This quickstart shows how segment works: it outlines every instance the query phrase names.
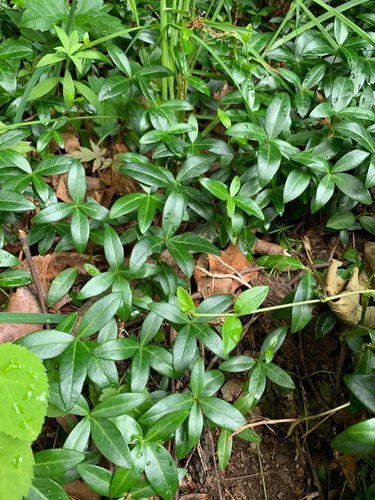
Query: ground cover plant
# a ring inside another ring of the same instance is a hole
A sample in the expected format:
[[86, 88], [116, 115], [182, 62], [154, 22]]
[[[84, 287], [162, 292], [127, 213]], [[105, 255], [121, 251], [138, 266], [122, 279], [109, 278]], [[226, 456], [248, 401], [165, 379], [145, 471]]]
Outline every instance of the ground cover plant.
[[[257, 449], [264, 435], [260, 423], [291, 425], [284, 436], [303, 431], [302, 446], [309, 457], [307, 435], [333, 417], [335, 422], [324, 439], [335, 466], [310, 462], [311, 482], [305, 478], [303, 495], [337, 498], [374, 498], [374, 360], [375, 326], [372, 297], [374, 217], [372, 207], [375, 182], [374, 99], [375, 2], [365, 0], [335, 1], [256, 2], [129, 1], [77, 0], [19, 0], [0, 2], [0, 260], [0, 288], [2, 293], [0, 378], [7, 416], [0, 428], [1, 494], [8, 494], [10, 482], [24, 485], [13, 498], [67, 498], [82, 483], [96, 498], [179, 498], [193, 453], [208, 432], [215, 468], [225, 470], [239, 441]], [[312, 348], [303, 353], [303, 339], [310, 335], [314, 345], [333, 346], [338, 366], [308, 369], [315, 361]], [[259, 407], [265, 413], [271, 397], [296, 402], [293, 412], [256, 422], [250, 420]], [[30, 453], [30, 442], [37, 438], [48, 395], [47, 420], [60, 423], [48, 445], [41, 445], [43, 432]], [[226, 397], [227, 382], [241, 381], [239, 394]], [[299, 339], [299, 362], [286, 354]], [[35, 383], [23, 367], [35, 362]], [[262, 497], [268, 498], [266, 478], [262, 474]], [[12, 418], [28, 429], [25, 433], [12, 423]], [[36, 404], [25, 408], [22, 396]]]

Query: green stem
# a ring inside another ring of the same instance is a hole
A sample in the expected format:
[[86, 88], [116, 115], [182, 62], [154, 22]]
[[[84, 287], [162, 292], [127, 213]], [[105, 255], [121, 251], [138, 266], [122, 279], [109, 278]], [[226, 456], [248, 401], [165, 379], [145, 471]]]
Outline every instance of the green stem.
[[20, 101], [13, 123], [17, 124], [21, 122], [27, 103], [28, 98], [32, 90], [35, 86], [42, 74], [45, 69], [44, 67], [36, 68], [33, 74], [27, 84], [24, 92]]

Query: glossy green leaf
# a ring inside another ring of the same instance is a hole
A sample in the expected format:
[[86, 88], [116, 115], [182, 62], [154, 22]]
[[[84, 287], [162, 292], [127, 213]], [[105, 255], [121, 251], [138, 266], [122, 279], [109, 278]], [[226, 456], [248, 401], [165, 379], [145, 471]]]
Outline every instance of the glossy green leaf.
[[333, 448], [341, 453], [349, 455], [366, 455], [374, 453], [375, 449], [374, 435], [375, 423], [375, 417], [353, 425], [343, 432], [334, 438], [331, 444]]
[[196, 353], [197, 348], [197, 344], [195, 336], [190, 326], [191, 325], [186, 325], [179, 331], [175, 339], [173, 346], [173, 365], [174, 373], [175, 377], [182, 377], [185, 372], [188, 368], [193, 360]]
[[227, 354], [225, 353], [222, 340], [220, 336], [211, 328], [207, 325], [195, 323], [191, 325], [193, 331], [200, 341], [201, 342], [216, 355], [223, 359], [227, 359]]
[[158, 345], [152, 344], [142, 348], [147, 350], [150, 356], [150, 366], [157, 372], [166, 377], [172, 378], [174, 374], [173, 369], [173, 365], [172, 354], [168, 350]]
[[219, 368], [224, 371], [234, 373], [238, 373], [250, 370], [254, 366], [256, 362], [253, 358], [243, 355], [238, 355], [240, 356], [235, 356], [222, 363]]
[[172, 191], [168, 197], [165, 203], [163, 212], [162, 225], [164, 237], [166, 241], [169, 240], [178, 229], [183, 219], [185, 211], [186, 205], [186, 200], [184, 195], [176, 191]]
[[140, 182], [149, 186], [160, 187], [167, 187], [174, 180], [170, 178], [168, 170], [161, 167], [156, 167], [151, 164], [139, 163], [128, 163], [121, 167], [120, 168], [121, 172], [134, 178]]
[[157, 236], [145, 236], [138, 241], [134, 246], [130, 256], [129, 267], [134, 270], [139, 270], [149, 256], [153, 255], [151, 254], [161, 253], [164, 248], [164, 240]]
[[302, 83], [302, 87], [308, 89], [310, 89], [316, 86], [322, 79], [323, 78], [326, 71], [326, 65], [324, 64], [319, 64], [317, 65], [312, 67], [307, 73]]
[[139, 347], [138, 342], [132, 339], [128, 338], [117, 338], [106, 342], [98, 346], [92, 351], [92, 355], [96, 357], [104, 359], [117, 361], [118, 360], [124, 360], [133, 357]]
[[130, 63], [128, 58], [124, 52], [116, 45], [112, 43], [106, 43], [105, 46], [109, 55], [115, 64], [126, 76], [131, 77], [132, 75], [132, 71]]
[[55, 89], [57, 85], [61, 82], [62, 78], [60, 77], [50, 77], [36, 84], [33, 88], [29, 95], [27, 100], [29, 101], [37, 99], [44, 96], [45, 95], [54, 89]]
[[131, 468], [132, 464], [132, 461], [128, 446], [122, 434], [115, 424], [110, 420], [106, 418], [97, 418], [91, 417], [91, 430], [93, 441], [101, 453], [111, 462], [121, 467]]
[[160, 417], [169, 413], [181, 410], [190, 410], [193, 400], [191, 396], [187, 394], [178, 393], [180, 394], [171, 394], [165, 397], [158, 402], [149, 410], [140, 417], [139, 423], [150, 426], [156, 422]]
[[283, 199], [284, 203], [287, 203], [297, 198], [305, 191], [308, 186], [310, 182], [310, 175], [303, 169], [295, 169], [290, 172], [286, 180], [284, 188]]
[[200, 184], [204, 187], [215, 196], [221, 200], [226, 201], [230, 200], [229, 199], [229, 193], [227, 188], [225, 184], [219, 181], [206, 178], [202, 178], [204, 179], [200, 179]]
[[[54, 222], [63, 219], [68, 216], [72, 212], [73, 208], [73, 204], [66, 202], [61, 202], [63, 203], [58, 203], [47, 207], [40, 212], [32, 219], [35, 224], [41, 224]], [[1, 207], [1, 197], [0, 199], [0, 209]], [[0, 190], [0, 198], [2, 192]]]
[[70, 343], [74, 341], [74, 337], [68, 333], [58, 330], [42, 331], [35, 331], [17, 340], [17, 344], [22, 345], [26, 347], [40, 358], [43, 359], [49, 359], [60, 355], [67, 348]]
[[248, 388], [247, 391], [253, 402], [253, 404], [258, 402], [262, 396], [265, 390], [266, 386], [266, 378], [265, 371], [263, 368], [263, 363], [256, 363], [256, 364], [249, 374]]
[[354, 93], [354, 87], [353, 83], [351, 79], [339, 76], [334, 79], [332, 90], [331, 99], [332, 107], [336, 113], [346, 108], [350, 103], [353, 97]]
[[66, 409], [70, 410], [77, 401], [80, 395], [86, 378], [88, 366], [90, 358], [90, 354], [87, 348], [79, 341], [75, 341], [70, 343], [63, 353], [60, 362], [59, 370], [61, 383], [60, 384], [60, 393]]
[[230, 353], [237, 345], [240, 340], [242, 332], [242, 324], [238, 317], [226, 317], [222, 326], [222, 334], [224, 350], [226, 353]]
[[50, 478], [46, 477], [35, 477], [25, 499], [28, 500], [69, 500], [69, 497], [63, 488], [56, 482]]
[[120, 304], [121, 299], [118, 293], [111, 293], [97, 300], [86, 312], [77, 331], [77, 338], [81, 339], [92, 335], [96, 333], [107, 324], [116, 312]]
[[232, 126], [226, 130], [226, 134], [230, 136], [241, 138], [248, 139], [255, 141], [262, 142], [266, 140], [267, 136], [264, 130], [258, 125], [251, 123], [240, 123]]
[[4, 271], [0, 273], [0, 287], [9, 288], [18, 287], [26, 285], [32, 282], [31, 272], [21, 269], [12, 269], [10, 270]]
[[347, 229], [354, 225], [355, 221], [355, 217], [352, 212], [346, 212], [342, 214], [338, 213], [334, 214], [328, 221], [326, 224], [327, 227], [334, 229]]
[[268, 143], [261, 144], [258, 151], [257, 167], [258, 169], [258, 178], [259, 184], [263, 187], [267, 185], [272, 179], [277, 172], [280, 166], [281, 160], [281, 154], [278, 148], [275, 143], [271, 142], [266, 142]]
[[89, 487], [93, 491], [103, 496], [109, 496], [110, 486], [113, 475], [114, 474], [104, 468], [95, 465], [89, 464], [78, 464], [77, 469], [78, 472], [84, 481]]
[[364, 185], [360, 179], [352, 175], [344, 173], [336, 173], [331, 175], [334, 182], [339, 189], [345, 194], [351, 198], [359, 202], [359, 203], [370, 204], [372, 203], [372, 198], [369, 192]]
[[312, 212], [315, 212], [325, 206], [327, 202], [331, 199], [335, 189], [335, 185], [334, 180], [331, 174], [328, 174], [321, 179], [318, 186], [316, 191], [315, 198], [312, 203]]
[[154, 197], [149, 195], [144, 197], [141, 201], [139, 205], [138, 214], [138, 226], [141, 233], [145, 234], [151, 225], [155, 215], [156, 209], [158, 205], [158, 200]]
[[98, 419], [98, 417], [105, 418], [116, 417], [127, 413], [135, 409], [148, 399], [148, 395], [145, 393], [127, 393], [123, 394], [118, 394], [113, 396], [106, 399], [100, 403], [92, 410], [91, 415]]
[[233, 431], [237, 430], [241, 426], [247, 423], [245, 419], [240, 412], [229, 403], [214, 397], [203, 396], [199, 398], [204, 415], [216, 425], [223, 428]]
[[190, 322], [189, 317], [181, 312], [180, 308], [175, 305], [170, 303], [160, 302], [155, 302], [150, 304], [149, 305], [149, 309], [157, 314], [163, 318], [174, 323], [181, 324], [186, 324]]
[[348, 138], [352, 139], [357, 142], [366, 149], [372, 153], [375, 153], [375, 144], [373, 139], [369, 132], [361, 125], [356, 122], [348, 122], [344, 123], [340, 123], [333, 125], [333, 129], [341, 135]]
[[213, 296], [209, 297], [201, 302], [198, 306], [195, 311], [196, 317], [194, 318], [194, 322], [199, 323], [204, 323], [210, 321], [214, 319], [222, 313], [224, 313], [228, 307], [232, 304], [233, 296], [229, 294], [220, 294]]
[[236, 206], [247, 213], [248, 213], [262, 220], [264, 220], [264, 215], [262, 211], [254, 200], [245, 196], [238, 195], [233, 198], [233, 200]]
[[71, 234], [75, 247], [79, 253], [83, 253], [85, 250], [89, 239], [90, 231], [89, 222], [85, 214], [78, 208], [74, 208], [72, 212], [71, 221]]
[[175, 432], [178, 427], [185, 421], [189, 414], [189, 410], [185, 409], [172, 412], [164, 415], [151, 426], [148, 430], [146, 434], [144, 439], [149, 442], [156, 441], [166, 442]]
[[[313, 289], [316, 285], [315, 278], [311, 272], [307, 271], [303, 276], [300, 281], [297, 288], [293, 301], [295, 303], [297, 302], [308, 301], [314, 298], [314, 293]], [[305, 304], [301, 305], [297, 305], [292, 308], [291, 333], [294, 333], [301, 330], [309, 323], [312, 318], [312, 316], [309, 304]]]
[[183, 162], [176, 178], [177, 182], [184, 183], [190, 181], [195, 178], [206, 172], [213, 164], [216, 158], [216, 156], [212, 154], [192, 154]]
[[140, 347], [136, 352], [132, 359], [130, 371], [130, 376], [131, 390], [135, 392], [143, 391], [147, 384], [149, 379], [151, 362], [151, 357], [149, 352], [146, 348]]
[[39, 451], [34, 454], [35, 463], [34, 470], [35, 475], [39, 477], [48, 477], [59, 476], [75, 466], [84, 460], [85, 456], [83, 453], [73, 450], [59, 448], [57, 449], [51, 449]]
[[116, 218], [131, 212], [138, 210], [141, 201], [146, 195], [143, 193], [130, 193], [129, 195], [123, 196], [115, 201], [111, 209], [110, 214], [110, 218]]
[[78, 274], [78, 270], [74, 268], [68, 268], [57, 275], [52, 281], [48, 291], [47, 300], [47, 306], [51, 307], [57, 303], [71, 288]]
[[113, 75], [103, 81], [102, 85], [98, 93], [98, 101], [101, 102], [110, 99], [119, 95], [127, 94], [130, 90], [131, 85], [131, 81], [127, 78], [119, 75]]
[[106, 226], [104, 233], [104, 251], [107, 261], [111, 268], [117, 271], [124, 262], [124, 250], [120, 238], [114, 229], [110, 226]]
[[263, 302], [267, 296], [269, 290], [269, 286], [258, 286], [247, 290], [239, 295], [236, 300], [234, 304], [234, 310], [236, 314], [241, 315], [250, 314], [254, 312]]
[[344, 381], [351, 391], [357, 398], [371, 413], [375, 413], [375, 397], [374, 393], [375, 383], [375, 376], [372, 374], [354, 374], [352, 375], [347, 375], [344, 377]]
[[331, 171], [333, 173], [344, 172], [355, 168], [360, 165], [369, 157], [370, 153], [365, 151], [359, 150], [358, 149], [349, 152], [340, 158], [332, 168]]
[[258, 265], [267, 268], [276, 269], [280, 271], [287, 271], [293, 269], [304, 269], [305, 267], [297, 258], [284, 255], [272, 255], [268, 256], [263, 256], [256, 260]]
[[146, 446], [146, 460], [145, 475], [150, 484], [157, 494], [164, 500], [172, 500], [178, 488], [178, 475], [176, 466], [171, 456], [159, 443], [149, 442]]
[[191, 372], [190, 381], [190, 387], [194, 398], [198, 397], [202, 390], [204, 385], [204, 374], [205, 376], [204, 366], [202, 358], [197, 357], [195, 361]]
[[24, 212], [30, 210], [35, 210], [35, 205], [31, 201], [27, 199], [19, 193], [10, 191], [6, 189], [2, 188], [0, 191], [0, 211], [7, 212]]
[[93, 296], [101, 294], [111, 286], [116, 276], [116, 272], [112, 269], [109, 269], [109, 271], [99, 274], [95, 276], [83, 286], [79, 293], [78, 292], [77, 298], [80, 300], [86, 299]]
[[177, 294], [178, 305], [179, 303], [180, 308], [183, 313], [187, 313], [195, 311], [195, 305], [190, 295], [184, 288], [178, 286], [176, 296]]
[[110, 491], [108, 497], [115, 498], [124, 497], [135, 484], [139, 484], [139, 480], [141, 475], [135, 466], [133, 468], [127, 469], [121, 467], [117, 469], [113, 477], [112, 481], [110, 485]]
[[224, 470], [227, 466], [232, 452], [233, 438], [230, 437], [232, 433], [229, 429], [221, 429], [218, 439], [217, 446], [217, 450], [219, 465], [221, 470]]
[[289, 116], [290, 114], [290, 99], [288, 94], [284, 93], [280, 93], [274, 97], [268, 106], [266, 111], [265, 122], [264, 127], [266, 132], [269, 139], [274, 139], [279, 136], [282, 131], [287, 125], [290, 120]]
[[273, 363], [264, 363], [263, 368], [268, 379], [269, 379], [274, 383], [282, 387], [289, 389], [294, 389], [295, 385], [291, 377], [282, 369], [277, 365]]

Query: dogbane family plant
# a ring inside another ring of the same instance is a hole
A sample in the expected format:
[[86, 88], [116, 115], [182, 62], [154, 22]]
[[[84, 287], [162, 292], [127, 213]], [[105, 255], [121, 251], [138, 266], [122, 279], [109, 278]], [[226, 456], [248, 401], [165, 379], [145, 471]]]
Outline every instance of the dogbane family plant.
[[[342, 243], [347, 245], [349, 232], [363, 230], [375, 235], [370, 189], [374, 186], [374, 73], [371, 61], [374, 53], [374, 4], [366, 0], [352, 0], [334, 8], [321, 0], [295, 2], [278, 18], [270, 6], [262, 8], [254, 2], [238, 2], [234, 8], [229, 1], [193, 3], [172, 1], [152, 2], [85, 0], [71, 1], [20, 0], [0, 3], [1, 34], [0, 49], [0, 188], [1, 248], [16, 242], [19, 226], [28, 230], [28, 244], [40, 255], [57, 250], [105, 254], [105, 269], [88, 266], [88, 282], [77, 289], [77, 271], [70, 267], [53, 280], [46, 302], [51, 307], [68, 292], [83, 314], [49, 316], [57, 325], [54, 330], [36, 332], [19, 341], [45, 361], [50, 381], [49, 416], [75, 415], [77, 423], [61, 447], [36, 453], [31, 498], [52, 492], [67, 499], [62, 486], [80, 477], [100, 495], [173, 498], [183, 472], [162, 445], [174, 438], [176, 457], [185, 458], [198, 442], [204, 425], [221, 427], [218, 445], [219, 462], [223, 468], [229, 460], [232, 443], [231, 433], [246, 424], [245, 413], [260, 401], [267, 379], [291, 391], [293, 380], [273, 359], [287, 332], [283, 326], [266, 335], [257, 357], [230, 355], [240, 344], [242, 329], [241, 316], [253, 313], [267, 297], [268, 287], [254, 287], [234, 299], [229, 293], [208, 298], [197, 304], [192, 300], [188, 281], [193, 273], [193, 253], [205, 252], [217, 255], [232, 241], [250, 260], [255, 239], [254, 231], [273, 234], [283, 223], [291, 225], [312, 213], [328, 232], [339, 231]], [[106, 144], [120, 136], [128, 150], [118, 156], [119, 171], [139, 183], [138, 191], [120, 195], [108, 209], [86, 194], [86, 178], [95, 168], [64, 155], [64, 133], [73, 130], [84, 148], [93, 141]], [[301, 331], [310, 321], [319, 275], [306, 271], [289, 300], [292, 333]], [[374, 409], [364, 385], [371, 387], [371, 348], [349, 344], [361, 359], [354, 374], [345, 379], [350, 390], [371, 413]], [[361, 450], [369, 462], [371, 419], [332, 442], [342, 452]], [[32, 280], [30, 273], [12, 267], [18, 264], [11, 253], [1, 250], [1, 289], [24, 285]], [[232, 405], [216, 397], [227, 373], [248, 373], [244, 397]], [[269, 270], [303, 270], [305, 266], [292, 257], [262, 257], [257, 263]], [[67, 201], [60, 202], [52, 188], [51, 176], [67, 174]], [[116, 314], [123, 322], [142, 317], [142, 328], [124, 336], [115, 321]], [[207, 351], [218, 357], [218, 369], [206, 369]], [[98, 465], [102, 455], [117, 468], [115, 472]], [[257, 442], [258, 436], [247, 428], [239, 436]], [[218, 317], [226, 318], [220, 328], [211, 322]], [[116, 362], [125, 362], [125, 371], [120, 375]], [[185, 390], [173, 389], [179, 379]]]

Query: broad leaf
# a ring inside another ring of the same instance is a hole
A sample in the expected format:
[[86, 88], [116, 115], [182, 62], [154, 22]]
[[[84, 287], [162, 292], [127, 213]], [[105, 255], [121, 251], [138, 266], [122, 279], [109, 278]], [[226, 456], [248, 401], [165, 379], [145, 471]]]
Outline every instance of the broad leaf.
[[247, 290], [239, 295], [236, 300], [234, 304], [234, 310], [236, 314], [241, 315], [250, 314], [254, 312], [263, 302], [267, 296], [269, 290], [269, 286], [258, 286]]

